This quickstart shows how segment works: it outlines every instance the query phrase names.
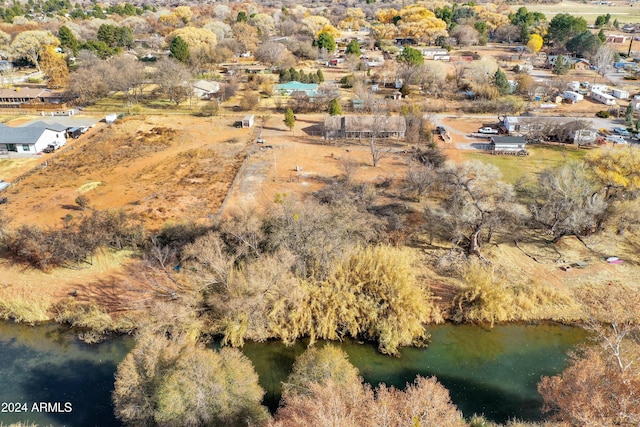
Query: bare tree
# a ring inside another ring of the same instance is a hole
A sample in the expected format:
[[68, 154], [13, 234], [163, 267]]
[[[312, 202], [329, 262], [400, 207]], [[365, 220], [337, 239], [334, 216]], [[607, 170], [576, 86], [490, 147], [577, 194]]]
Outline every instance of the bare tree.
[[350, 156], [344, 156], [339, 161], [341, 167], [345, 175], [345, 179], [348, 183], [352, 181], [354, 175], [361, 166], [358, 160]]
[[597, 48], [596, 52], [592, 55], [591, 60], [592, 64], [596, 67], [597, 72], [603, 77], [612, 69], [613, 64], [615, 55], [612, 49], [606, 44], [602, 44]]
[[589, 170], [581, 163], [569, 163], [559, 167], [541, 172], [538, 178], [538, 185], [534, 191], [530, 210], [536, 220], [551, 232], [556, 240], [565, 235], [583, 235], [595, 229], [599, 218], [606, 210], [607, 204], [597, 192], [597, 185], [594, 181]]
[[469, 254], [481, 256], [480, 249], [483, 243], [481, 233], [489, 242], [493, 232], [505, 226], [511, 218], [519, 213], [520, 206], [515, 203], [513, 188], [508, 184], [501, 181], [501, 174], [495, 166], [476, 161], [461, 164], [447, 163], [444, 168], [438, 171], [442, 188], [443, 197], [438, 208], [427, 207], [429, 218], [438, 217], [445, 225], [454, 244], [466, 246]]
[[186, 66], [179, 62], [170, 58], [166, 58], [157, 62], [157, 70], [154, 78], [160, 90], [169, 100], [177, 105], [186, 100], [192, 93], [190, 82], [192, 78], [190, 73]]

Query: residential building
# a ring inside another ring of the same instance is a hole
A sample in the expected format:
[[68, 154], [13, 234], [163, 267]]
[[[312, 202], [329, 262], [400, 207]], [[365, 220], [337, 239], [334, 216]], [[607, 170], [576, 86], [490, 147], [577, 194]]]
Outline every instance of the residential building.
[[60, 147], [66, 144], [66, 133], [67, 127], [59, 124], [49, 124], [42, 122], [35, 122], [26, 126], [18, 127], [10, 127], [0, 123], [0, 154], [6, 155], [10, 153], [31, 154], [41, 153], [48, 145], [52, 145]]
[[318, 84], [311, 84], [303, 83], [296, 81], [293, 81], [277, 85], [277, 93], [284, 96], [290, 96], [300, 94], [304, 94], [310, 97], [314, 97], [318, 92]]
[[199, 98], [204, 99], [210, 99], [214, 97], [214, 95], [218, 93], [220, 89], [220, 83], [213, 81], [199, 80], [193, 84], [193, 91], [195, 95]]
[[350, 116], [328, 116], [324, 122], [324, 135], [325, 139], [339, 138], [348, 139], [367, 138], [371, 137], [382, 138], [400, 138], [405, 136], [406, 128], [406, 122], [404, 117], [398, 116], [388, 116], [386, 115], [376, 116], [352, 115]]

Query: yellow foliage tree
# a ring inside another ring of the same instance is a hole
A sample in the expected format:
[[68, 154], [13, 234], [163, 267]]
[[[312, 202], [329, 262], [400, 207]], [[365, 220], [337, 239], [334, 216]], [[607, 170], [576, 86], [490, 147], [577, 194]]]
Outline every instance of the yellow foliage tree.
[[48, 77], [47, 86], [50, 88], [59, 88], [64, 87], [67, 83], [69, 75], [68, 67], [65, 59], [62, 54], [56, 52], [55, 47], [50, 45], [43, 49], [40, 55], [40, 67], [44, 74]]
[[542, 47], [543, 43], [543, 39], [540, 35], [536, 34], [531, 34], [529, 38], [529, 40], [527, 44], [527, 48], [532, 52], [535, 53], [539, 52]]
[[617, 198], [621, 198], [624, 193], [631, 193], [640, 190], [640, 149], [633, 147], [615, 150], [599, 150], [590, 152], [584, 159], [591, 167], [594, 174], [604, 187], [606, 192], [605, 196], [607, 200]]
[[215, 48], [217, 41], [217, 36], [210, 30], [205, 28], [185, 27], [173, 31], [166, 37], [166, 41], [169, 45], [173, 39], [178, 36], [182, 38], [187, 44], [189, 46], [190, 52], [201, 50], [209, 50]]
[[402, 8], [398, 13], [400, 20], [396, 23], [403, 37], [411, 37], [426, 43], [430, 43], [438, 37], [447, 35], [447, 24], [442, 20], [435, 17], [435, 14], [425, 7], [417, 4], [413, 4]]
[[389, 9], [379, 9], [376, 13], [376, 18], [380, 23], [387, 24], [394, 24], [394, 17], [398, 16], [398, 12], [399, 13], [396, 9], [391, 8]]
[[393, 39], [399, 35], [398, 29], [395, 25], [391, 24], [383, 23], [377, 23], [372, 25], [372, 29], [373, 37], [377, 40], [389, 40]]
[[494, 4], [487, 4], [489, 5], [475, 6], [474, 5], [473, 9], [476, 13], [478, 20], [485, 22], [489, 31], [492, 31], [498, 28], [509, 24], [509, 18], [505, 14], [499, 13], [490, 9], [489, 6]]
[[346, 18], [339, 22], [338, 27], [341, 29], [350, 29], [358, 31], [362, 27], [367, 25], [366, 17], [364, 13], [361, 8], [347, 8], [346, 13]]

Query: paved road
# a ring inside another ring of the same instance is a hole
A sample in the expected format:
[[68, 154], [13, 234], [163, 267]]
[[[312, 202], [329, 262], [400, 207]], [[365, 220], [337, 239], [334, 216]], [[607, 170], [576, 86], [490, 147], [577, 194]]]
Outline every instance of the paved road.
[[41, 72], [35, 72], [24, 76], [8, 77], [3, 77], [0, 81], [3, 85], [13, 84], [26, 82], [28, 79], [33, 78], [40, 78], [40, 79], [44, 77], [44, 74]]

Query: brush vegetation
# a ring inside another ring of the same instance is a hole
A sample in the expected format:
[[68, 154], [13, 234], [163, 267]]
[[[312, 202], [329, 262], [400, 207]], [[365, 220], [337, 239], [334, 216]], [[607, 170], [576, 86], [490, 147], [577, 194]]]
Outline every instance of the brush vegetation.
[[519, 284], [512, 284], [491, 266], [474, 260], [467, 264], [463, 271], [462, 277], [464, 284], [458, 291], [454, 299], [452, 311], [452, 320], [456, 322], [488, 322], [492, 326], [497, 322], [540, 320], [571, 321], [580, 319], [581, 313], [580, 306], [568, 292], [537, 283]]
[[94, 303], [81, 303], [72, 299], [68, 299], [57, 304], [53, 308], [54, 316], [54, 320], [59, 323], [65, 323], [71, 326], [82, 330], [80, 338], [89, 343], [96, 343], [104, 340], [107, 335], [112, 332], [116, 332], [120, 333], [131, 332], [135, 326], [128, 318], [122, 316], [115, 319], [108, 313]]

